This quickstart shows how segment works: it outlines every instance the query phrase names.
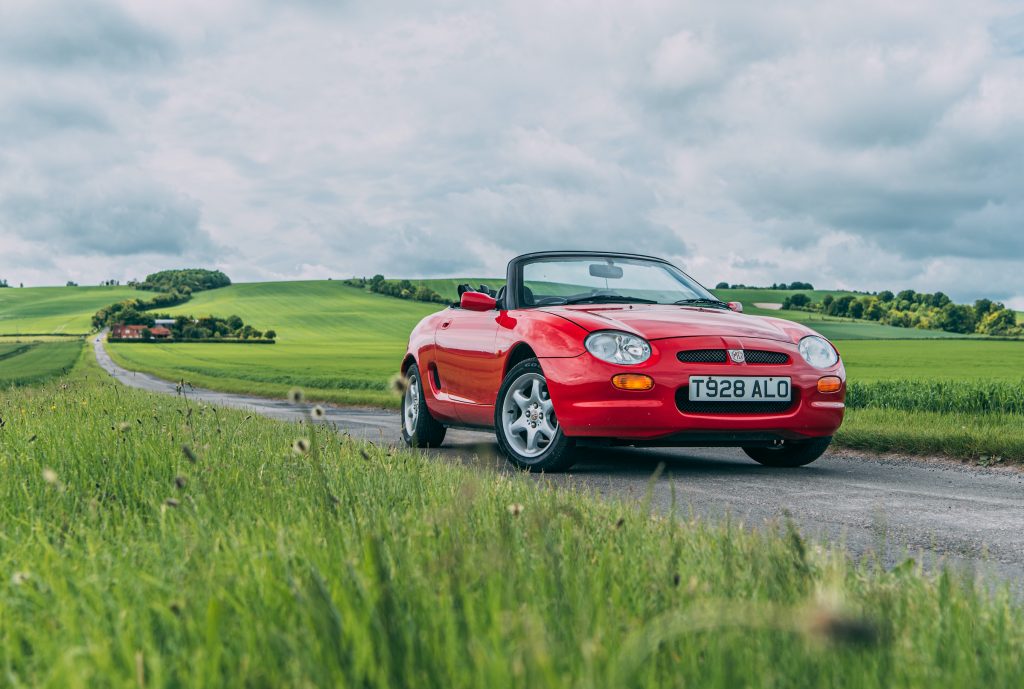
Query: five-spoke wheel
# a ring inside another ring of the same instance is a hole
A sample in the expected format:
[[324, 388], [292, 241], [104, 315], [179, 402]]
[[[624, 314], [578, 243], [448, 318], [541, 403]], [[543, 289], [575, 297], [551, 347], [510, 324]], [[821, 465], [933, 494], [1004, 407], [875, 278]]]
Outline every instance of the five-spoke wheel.
[[572, 442], [564, 436], [559, 426], [543, 372], [537, 359], [529, 359], [515, 366], [507, 375], [499, 392], [495, 413], [495, 426], [499, 447], [512, 463], [519, 467], [535, 471], [556, 471], [565, 469], [572, 465]]

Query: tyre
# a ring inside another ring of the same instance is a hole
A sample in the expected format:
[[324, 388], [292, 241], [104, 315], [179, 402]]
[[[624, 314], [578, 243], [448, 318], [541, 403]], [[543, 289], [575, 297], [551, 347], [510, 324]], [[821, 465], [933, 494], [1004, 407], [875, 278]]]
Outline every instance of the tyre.
[[804, 466], [818, 459], [826, 450], [832, 441], [832, 436], [799, 441], [785, 440], [781, 445], [774, 447], [743, 447], [744, 452], [751, 458], [762, 465], [772, 467], [783, 467], [788, 468]]
[[412, 364], [405, 374], [408, 384], [403, 397], [402, 412], [402, 437], [410, 447], [427, 448], [439, 447], [443, 441], [446, 433], [446, 427], [433, 418], [426, 404], [422, 378], [417, 365]]
[[519, 468], [534, 471], [556, 472], [568, 469], [574, 463], [573, 452], [573, 441], [564, 435], [558, 423], [542, 369], [537, 359], [528, 359], [516, 365], [506, 376], [500, 388], [495, 407], [495, 425], [497, 440], [500, 450], [512, 464]]

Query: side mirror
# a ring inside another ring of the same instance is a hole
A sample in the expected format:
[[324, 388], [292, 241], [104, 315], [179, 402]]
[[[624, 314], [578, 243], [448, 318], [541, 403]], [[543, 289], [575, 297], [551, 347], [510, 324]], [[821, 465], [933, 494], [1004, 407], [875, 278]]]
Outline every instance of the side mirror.
[[482, 312], [493, 310], [497, 308], [497, 301], [492, 297], [484, 293], [468, 291], [462, 294], [460, 301], [461, 308], [471, 311]]
[[742, 303], [737, 301], [728, 302], [728, 307], [732, 310], [739, 313], [743, 313], [743, 307]]

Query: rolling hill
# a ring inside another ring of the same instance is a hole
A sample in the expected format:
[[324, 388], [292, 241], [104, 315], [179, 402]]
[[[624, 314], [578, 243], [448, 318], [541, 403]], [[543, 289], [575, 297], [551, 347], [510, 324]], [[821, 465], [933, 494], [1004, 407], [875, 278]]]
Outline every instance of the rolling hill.
[[0, 289], [0, 335], [39, 334], [85, 334], [91, 330], [91, 317], [99, 309], [111, 303], [145, 294], [128, 287], [45, 287]]

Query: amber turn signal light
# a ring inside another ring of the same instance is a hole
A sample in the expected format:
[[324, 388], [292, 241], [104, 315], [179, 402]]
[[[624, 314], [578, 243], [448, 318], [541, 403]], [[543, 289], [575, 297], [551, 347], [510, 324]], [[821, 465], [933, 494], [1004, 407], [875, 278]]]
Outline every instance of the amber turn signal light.
[[654, 380], [649, 376], [641, 374], [618, 374], [612, 377], [613, 386], [619, 389], [633, 391], [645, 391], [654, 388]]
[[827, 376], [819, 379], [817, 383], [817, 388], [820, 393], [832, 393], [839, 392], [842, 387], [842, 380], [836, 376]]

